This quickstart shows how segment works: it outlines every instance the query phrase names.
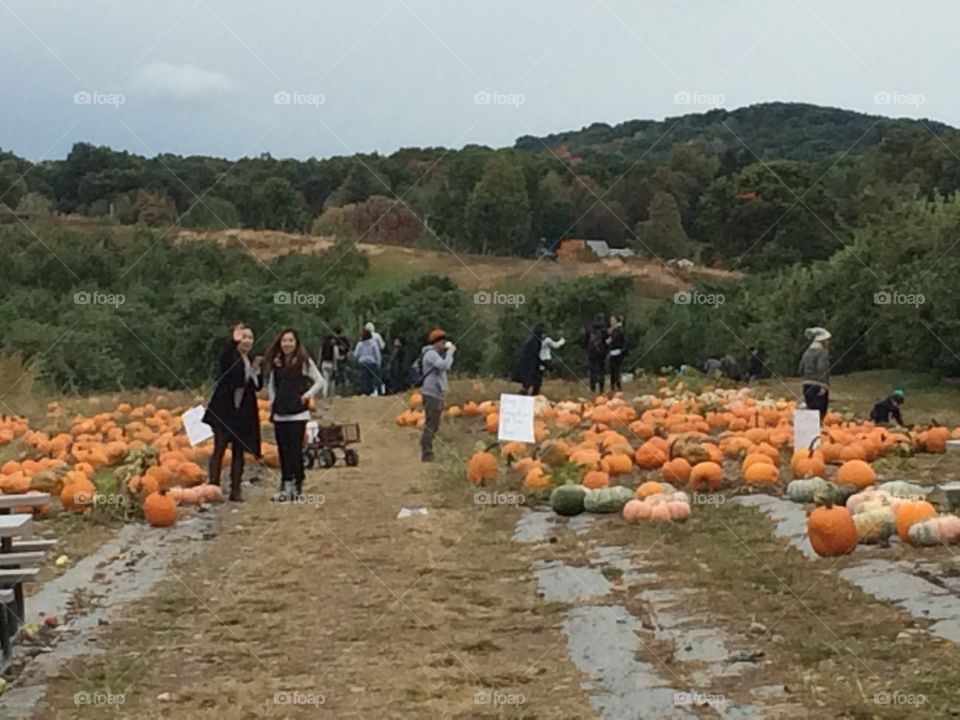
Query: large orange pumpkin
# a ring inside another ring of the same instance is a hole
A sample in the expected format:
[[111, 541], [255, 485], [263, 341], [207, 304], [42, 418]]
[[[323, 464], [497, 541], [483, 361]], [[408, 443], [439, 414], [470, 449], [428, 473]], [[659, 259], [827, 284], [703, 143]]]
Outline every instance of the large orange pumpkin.
[[814, 509], [807, 521], [807, 532], [810, 543], [816, 553], [821, 556], [835, 556], [847, 554], [855, 548], [858, 538], [856, 526], [850, 513], [844, 506], [825, 506]]

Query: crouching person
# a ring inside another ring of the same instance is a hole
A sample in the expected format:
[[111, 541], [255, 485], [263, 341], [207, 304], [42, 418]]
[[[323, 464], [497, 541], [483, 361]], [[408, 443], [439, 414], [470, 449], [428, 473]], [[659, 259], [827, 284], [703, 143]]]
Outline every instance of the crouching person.
[[428, 344], [421, 349], [422, 391], [425, 422], [420, 440], [422, 462], [430, 462], [434, 460], [433, 442], [440, 425], [448, 383], [447, 373], [453, 364], [456, 347], [452, 342], [448, 341], [444, 329], [434, 329], [429, 335]]

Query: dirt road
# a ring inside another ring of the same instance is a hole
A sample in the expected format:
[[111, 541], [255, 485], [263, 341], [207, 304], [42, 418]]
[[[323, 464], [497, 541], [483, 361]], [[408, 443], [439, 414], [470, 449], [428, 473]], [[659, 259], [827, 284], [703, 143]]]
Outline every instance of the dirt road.
[[[360, 422], [364, 433], [359, 467], [310, 471], [303, 504], [279, 506], [268, 501], [274, 485], [252, 490], [240, 509], [224, 508], [217, 537], [204, 543], [201, 552], [177, 565], [157, 591], [105, 627], [99, 644], [108, 652], [80, 664], [51, 683], [48, 706], [38, 708], [36, 717], [294, 718], [298, 717], [397, 718], [594, 717], [561, 637], [559, 608], [538, 598], [527, 551], [510, 542], [518, 510], [478, 506], [463, 496], [473, 494], [453, 473], [456, 460], [448, 447], [446, 466], [420, 464], [413, 432], [394, 426], [397, 398], [339, 400], [325, 419]], [[113, 707], [74, 704], [77, 691], [124, 699]], [[428, 507], [428, 515], [397, 519], [400, 508]]]

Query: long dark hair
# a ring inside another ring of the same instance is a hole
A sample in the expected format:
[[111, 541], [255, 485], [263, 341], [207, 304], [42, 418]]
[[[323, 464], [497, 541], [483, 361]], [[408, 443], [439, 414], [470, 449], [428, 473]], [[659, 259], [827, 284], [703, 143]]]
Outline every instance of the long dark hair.
[[[266, 368], [293, 367], [302, 367], [309, 362], [309, 354], [296, 331], [291, 328], [285, 328], [278, 333], [266, 352], [265, 359]], [[296, 347], [290, 357], [285, 356], [281, 346], [282, 339], [288, 333], [294, 336]]]

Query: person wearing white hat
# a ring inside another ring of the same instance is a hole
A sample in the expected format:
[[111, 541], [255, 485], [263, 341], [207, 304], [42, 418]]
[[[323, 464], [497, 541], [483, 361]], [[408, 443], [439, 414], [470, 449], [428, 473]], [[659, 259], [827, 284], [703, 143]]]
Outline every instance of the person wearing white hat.
[[822, 327], [812, 327], [805, 330], [805, 337], [811, 341], [801, 358], [799, 368], [803, 383], [803, 396], [807, 408], [819, 411], [822, 423], [827, 411], [829, 402], [830, 368], [828, 347], [831, 333]]
[[[383, 354], [386, 348], [386, 344], [383, 338], [376, 330], [373, 322], [367, 322], [364, 327], [364, 330], [369, 331], [373, 340], [374, 340], [379, 347], [381, 355]], [[376, 388], [374, 394], [382, 395], [386, 395], [386, 386], [384, 382], [380, 382]]]

